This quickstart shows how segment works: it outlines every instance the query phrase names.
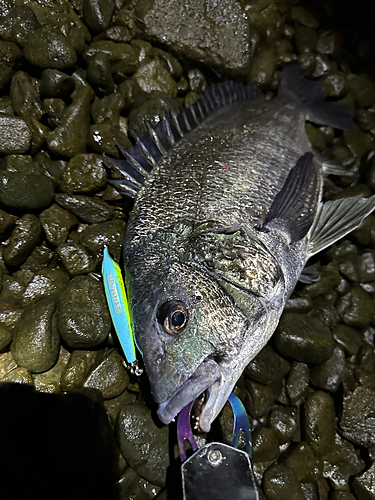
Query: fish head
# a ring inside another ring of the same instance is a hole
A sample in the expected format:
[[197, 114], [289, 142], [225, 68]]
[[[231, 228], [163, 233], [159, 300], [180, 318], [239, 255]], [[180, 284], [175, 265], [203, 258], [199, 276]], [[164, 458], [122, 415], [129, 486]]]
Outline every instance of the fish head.
[[[204, 399], [198, 419], [200, 429], [207, 431], [227, 400], [236, 382], [251, 359], [261, 350], [276, 327], [281, 311], [276, 314], [271, 301], [239, 286], [233, 282], [233, 270], [226, 280], [223, 272], [218, 273], [198, 256], [194, 259], [159, 258], [148, 274], [133, 273], [129, 282], [136, 341], [143, 354], [144, 363], [150, 382], [151, 392], [158, 406], [158, 416], [167, 425], [185, 406], [204, 392]], [[268, 276], [268, 281], [273, 283], [279, 295], [282, 282], [278, 267], [270, 271], [276, 272], [277, 276]]]

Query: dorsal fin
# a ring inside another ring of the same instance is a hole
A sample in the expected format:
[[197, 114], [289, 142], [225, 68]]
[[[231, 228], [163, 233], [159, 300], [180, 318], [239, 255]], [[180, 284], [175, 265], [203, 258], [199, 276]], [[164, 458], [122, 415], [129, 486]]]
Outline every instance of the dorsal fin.
[[126, 181], [110, 181], [122, 195], [134, 197], [152, 169], [165, 154], [187, 133], [200, 125], [203, 121], [223, 107], [231, 103], [252, 100], [260, 96], [261, 92], [255, 85], [245, 85], [231, 81], [226, 81], [211, 86], [202, 94], [198, 100], [189, 107], [181, 109], [179, 113], [163, 114], [159, 123], [154, 127], [147, 122], [149, 133], [130, 132], [136, 141], [135, 147], [127, 149], [117, 144], [125, 159], [119, 160], [110, 157], [106, 157], [113, 166], [124, 174]]

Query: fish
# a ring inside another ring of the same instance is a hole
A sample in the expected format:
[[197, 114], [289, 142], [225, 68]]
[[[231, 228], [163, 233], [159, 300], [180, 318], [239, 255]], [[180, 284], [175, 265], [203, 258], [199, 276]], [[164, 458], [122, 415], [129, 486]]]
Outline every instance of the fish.
[[134, 198], [134, 207], [130, 214], [125, 234], [123, 252], [125, 276], [135, 330], [135, 339], [141, 352], [160, 420], [167, 425], [189, 403], [199, 397], [204, 398], [197, 416], [199, 427], [208, 432], [247, 365], [266, 344], [276, 329], [286, 303], [299, 280], [309, 284], [320, 277], [317, 270], [308, 264], [309, 259], [355, 229], [375, 207], [375, 195], [365, 199], [360, 196], [323, 202], [324, 175], [344, 173], [342, 167], [332, 164], [314, 151], [305, 132], [305, 120], [345, 130], [352, 128], [352, 119], [346, 108], [326, 101], [318, 83], [306, 79], [297, 62], [284, 66], [277, 96], [267, 101], [258, 87], [231, 81], [222, 82], [209, 87], [194, 104], [178, 113], [164, 114], [157, 126], [148, 125], [149, 133], [134, 132], [135, 146], [128, 150], [119, 146], [124, 156], [122, 160], [111, 159], [112, 164], [123, 173], [124, 178], [112, 182], [121, 193]]

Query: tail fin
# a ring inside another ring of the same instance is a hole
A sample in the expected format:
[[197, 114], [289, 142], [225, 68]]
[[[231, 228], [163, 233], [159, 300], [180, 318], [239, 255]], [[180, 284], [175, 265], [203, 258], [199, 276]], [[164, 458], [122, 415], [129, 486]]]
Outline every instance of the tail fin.
[[351, 116], [349, 112], [346, 108], [333, 104], [327, 102], [320, 86], [317, 82], [311, 81], [304, 78], [302, 70], [296, 61], [284, 66], [279, 92], [282, 96], [282, 92], [291, 92], [296, 95], [305, 107], [306, 111], [307, 119], [319, 125], [325, 125], [344, 130], [350, 130], [353, 125]]

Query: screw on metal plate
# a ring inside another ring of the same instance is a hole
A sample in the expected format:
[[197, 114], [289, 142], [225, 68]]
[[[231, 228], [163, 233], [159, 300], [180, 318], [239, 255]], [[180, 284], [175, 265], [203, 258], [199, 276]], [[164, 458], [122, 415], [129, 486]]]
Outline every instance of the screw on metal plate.
[[217, 466], [222, 462], [223, 458], [223, 457], [222, 453], [218, 450], [217, 450], [213, 449], [215, 450], [210, 450], [207, 456], [208, 461], [214, 466]]

